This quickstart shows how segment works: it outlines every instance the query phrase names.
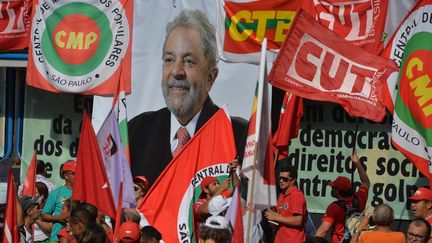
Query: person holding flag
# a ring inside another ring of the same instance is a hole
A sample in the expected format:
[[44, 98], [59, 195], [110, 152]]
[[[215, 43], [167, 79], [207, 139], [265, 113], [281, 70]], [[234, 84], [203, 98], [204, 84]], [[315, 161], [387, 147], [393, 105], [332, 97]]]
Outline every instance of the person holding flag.
[[370, 182], [367, 174], [361, 163], [355, 150], [351, 157], [351, 160], [357, 169], [362, 184], [360, 186], [358, 191], [354, 193], [351, 180], [344, 176], [337, 177], [336, 180], [332, 181], [328, 184], [332, 189], [330, 194], [338, 200], [333, 202], [327, 207], [320, 226], [317, 230], [316, 235], [317, 236], [325, 237], [328, 232], [332, 232], [332, 243], [340, 242], [346, 236], [345, 231], [346, 211], [355, 209], [357, 211], [362, 212], [365, 208], [368, 196], [368, 191], [370, 186]]
[[[215, 198], [219, 196], [226, 198], [231, 196], [231, 192], [229, 189], [231, 182], [231, 176], [232, 178], [232, 183], [234, 188], [240, 186], [240, 180], [236, 172], [239, 161], [235, 160], [230, 163], [231, 166], [230, 177], [224, 180], [220, 184], [216, 177], [210, 176], [205, 177], [201, 182], [200, 186], [202, 191], [199, 197], [199, 200], [193, 204], [193, 219], [194, 225], [195, 239], [200, 239], [198, 234], [200, 225], [204, 223], [208, 217], [210, 217], [212, 212], [209, 209], [209, 203]], [[221, 201], [226, 202], [226, 200], [218, 200]], [[225, 205], [225, 209], [228, 205]], [[216, 209], [212, 211], [217, 211]]]
[[282, 168], [279, 174], [279, 187], [281, 190], [277, 203], [276, 212], [270, 209], [265, 212], [265, 216], [269, 221], [278, 224], [278, 229], [275, 236], [275, 243], [279, 243], [288, 241], [292, 243], [300, 243], [305, 241], [306, 239], [305, 229], [307, 216], [307, 210], [305, 197], [302, 191], [297, 188], [297, 171], [293, 166], [289, 165]]
[[57, 235], [64, 226], [66, 219], [62, 216], [61, 212], [64, 201], [72, 196], [72, 188], [74, 181], [76, 162], [73, 160], [69, 160], [62, 165], [61, 174], [65, 180], [65, 184], [59, 187], [53, 191], [49, 194], [42, 212], [41, 219], [48, 222], [53, 222], [50, 240], [58, 241]]

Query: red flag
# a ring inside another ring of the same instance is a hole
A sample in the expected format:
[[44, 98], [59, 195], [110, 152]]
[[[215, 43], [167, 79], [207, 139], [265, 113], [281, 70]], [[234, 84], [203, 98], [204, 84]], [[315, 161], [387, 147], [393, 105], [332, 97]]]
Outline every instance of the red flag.
[[279, 160], [288, 156], [288, 147], [290, 139], [297, 137], [300, 123], [300, 120], [303, 115], [303, 99], [288, 92], [286, 92], [284, 98], [281, 109], [279, 121], [278, 128], [273, 137], [273, 144], [278, 152], [277, 152]]
[[413, 8], [404, 19], [387, 46], [384, 55], [395, 61], [398, 66], [400, 66], [400, 71], [391, 76], [387, 81], [387, 89], [383, 92], [386, 99], [386, 105], [393, 114], [392, 131], [392, 143], [404, 156], [408, 158], [423, 175], [428, 178], [432, 187], [432, 88], [431, 81], [432, 59], [432, 47], [430, 39], [432, 38], [432, 28], [430, 14], [432, 11], [432, 0], [422, 0], [416, 2]]
[[240, 197], [240, 193], [239, 188], [235, 188], [231, 203], [226, 213], [225, 217], [229, 223], [232, 228], [233, 233], [231, 242], [234, 243], [244, 243], [244, 234], [242, 208]]
[[14, 185], [14, 181], [11, 168], [9, 169], [8, 176], [8, 180], [7, 197], [6, 201], [5, 220], [3, 239], [3, 243], [16, 243], [20, 242], [18, 234], [17, 211], [17, 196]]
[[192, 210], [191, 210], [193, 202], [198, 199], [201, 190], [200, 186], [202, 179], [208, 176], [214, 176], [220, 181], [228, 177], [230, 169], [228, 162], [232, 161], [236, 154], [235, 143], [229, 116], [226, 113], [225, 109], [222, 108], [216, 113], [207, 122], [191, 139], [173, 160], [169, 164], [161, 174], [146, 195], [142, 204], [137, 207], [144, 215], [150, 224], [159, 230], [163, 236], [165, 242], [175, 243], [176, 242], [192, 242], [193, 236]]
[[120, 187], [118, 197], [117, 208], [116, 215], [114, 232], [113, 237], [113, 242], [117, 242], [118, 235], [120, 227], [120, 223], [122, 211], [122, 207], [123, 189], [123, 183], [121, 180], [120, 185]]
[[22, 196], [35, 196], [36, 194], [36, 166], [37, 154], [35, 149], [30, 165], [28, 169], [23, 187], [22, 192]]
[[357, 46], [367, 50], [375, 54], [379, 54], [383, 49], [384, 34], [384, 29], [386, 21], [386, 16], [389, 0], [372, 1], [366, 0], [355, 1], [335, 0], [317, 0], [313, 1], [303, 1], [303, 9], [316, 19], [319, 23], [346, 40]]
[[28, 47], [29, 43], [29, 38], [31, 6], [31, 0], [21, 0], [19, 1], [0, 1], [0, 50], [18, 50], [23, 49]]
[[390, 60], [373, 55], [339, 37], [328, 29], [322, 26], [303, 10], [300, 9], [270, 73], [269, 78], [273, 85], [299, 96], [315, 100], [339, 103], [352, 116], [360, 116], [375, 121], [381, 121], [385, 114], [384, 106], [379, 98], [382, 82], [387, 78], [389, 74], [397, 69], [395, 63]]
[[86, 202], [95, 206], [104, 214], [112, 218], [115, 218], [116, 212], [109, 182], [107, 177], [100, 150], [99, 149], [98, 142], [91, 123], [87, 113], [84, 113], [78, 150], [76, 170], [72, 194], [72, 199]]

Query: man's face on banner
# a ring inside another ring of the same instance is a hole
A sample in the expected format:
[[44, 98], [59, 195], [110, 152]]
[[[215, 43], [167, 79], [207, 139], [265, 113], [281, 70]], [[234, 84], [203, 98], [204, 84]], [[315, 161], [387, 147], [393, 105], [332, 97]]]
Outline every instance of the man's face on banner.
[[201, 108], [212, 86], [217, 74], [217, 69], [213, 67], [209, 69], [207, 60], [203, 52], [200, 34], [197, 30], [183, 27], [176, 27], [168, 36], [164, 50], [163, 58], [162, 91], [167, 107], [174, 113], [181, 123], [187, 123]]

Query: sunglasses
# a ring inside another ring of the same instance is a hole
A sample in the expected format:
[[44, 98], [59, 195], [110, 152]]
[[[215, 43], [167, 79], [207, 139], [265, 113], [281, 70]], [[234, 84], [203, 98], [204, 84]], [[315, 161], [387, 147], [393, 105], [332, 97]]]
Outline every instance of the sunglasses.
[[416, 241], [423, 240], [427, 237], [425, 236], [417, 235], [413, 233], [409, 232], [407, 232], [407, 238], [410, 240], [414, 240]]
[[287, 182], [291, 180], [293, 180], [293, 178], [286, 177], [280, 176], [279, 175], [279, 180], [282, 180], [283, 182]]

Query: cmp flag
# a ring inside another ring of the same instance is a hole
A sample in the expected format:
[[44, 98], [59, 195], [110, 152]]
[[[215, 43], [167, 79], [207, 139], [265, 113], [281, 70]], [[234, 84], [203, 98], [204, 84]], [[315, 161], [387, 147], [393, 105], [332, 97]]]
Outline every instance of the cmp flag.
[[33, 3], [34, 12], [32, 16], [31, 39], [31, 44], [29, 48], [29, 60], [27, 70], [27, 84], [39, 88], [54, 92], [61, 92], [91, 94], [114, 94], [117, 90], [119, 79], [127, 80], [126, 89], [130, 93], [131, 62], [132, 16], [133, 0], [105, 1], [94, 0], [72, 1], [60, 1], [38, 0]]
[[242, 62], [259, 64], [260, 58], [261, 43], [265, 37], [268, 39], [268, 50], [272, 51], [275, 55], [283, 43], [297, 11], [301, 4], [302, 0], [274, 0], [270, 1], [264, 0], [250, 0], [244, 1], [222, 0], [218, 0], [217, 21], [217, 37], [221, 52], [221, 57], [224, 61], [231, 62]]
[[423, 0], [417, 2], [415, 6], [405, 19], [390, 41], [384, 53], [385, 56], [395, 61], [400, 68], [399, 74], [393, 75], [388, 79], [386, 94], [387, 101], [385, 102], [390, 111], [393, 111], [392, 138], [393, 143], [401, 153], [405, 155], [431, 182], [432, 176], [432, 74], [432, 0]]
[[331, 31], [321, 25], [303, 10], [300, 10], [272, 68], [269, 79], [273, 85], [302, 97], [314, 100], [334, 102], [340, 104], [352, 116], [360, 116], [378, 122], [385, 116], [385, 108], [379, 96], [382, 83], [390, 73], [397, 69], [396, 65], [390, 60], [373, 55], [341, 38]]
[[233, 160], [236, 154], [233, 132], [229, 116], [223, 107], [212, 116], [212, 117], [189, 141], [179, 153], [168, 165], [147, 193], [142, 204], [138, 206], [138, 210], [143, 214], [150, 224], [159, 230], [163, 236], [164, 241], [172, 243], [179, 242], [198, 242], [198, 240], [193, 238], [193, 231], [198, 229], [193, 229], [193, 220], [192, 205], [197, 200], [201, 192], [200, 184], [205, 177], [209, 176], [213, 176], [217, 178], [221, 181], [228, 177], [230, 169], [229, 162]]
[[30, 12], [31, 0], [24, 0], [14, 1], [8, 0], [10, 1], [0, 1], [0, 51], [9, 50], [18, 50], [23, 49], [28, 47], [29, 40], [30, 18]]
[[304, 1], [302, 7], [322, 25], [326, 27], [341, 37], [357, 46], [376, 54], [382, 53], [385, 36], [384, 30], [386, 21], [386, 16], [389, 0], [381, 0], [377, 1], [365, 0], [348, 1], [344, 0], [333, 0], [329, 1], [321, 0], [315, 0], [313, 1]]

